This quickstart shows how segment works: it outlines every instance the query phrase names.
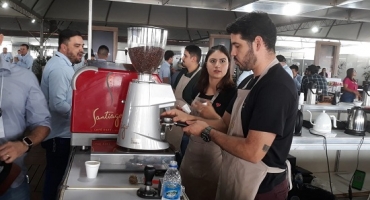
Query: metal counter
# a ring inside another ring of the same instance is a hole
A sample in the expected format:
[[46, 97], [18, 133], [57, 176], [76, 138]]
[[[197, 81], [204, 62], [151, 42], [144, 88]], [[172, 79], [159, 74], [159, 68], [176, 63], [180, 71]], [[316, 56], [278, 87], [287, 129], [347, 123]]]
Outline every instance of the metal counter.
[[[336, 137], [330, 137], [326, 138], [328, 150], [357, 150], [358, 147], [362, 138], [361, 136], [355, 136], [349, 135], [344, 133], [344, 130], [332, 130], [332, 133], [337, 133]], [[292, 141], [291, 150], [324, 150], [324, 138], [322, 137], [310, 134], [308, 129], [303, 127], [302, 130], [302, 136], [294, 136]], [[367, 132], [360, 150], [370, 150], [370, 134]]]
[[[84, 162], [90, 159], [90, 151], [85, 152], [77, 150], [80, 147], [73, 147], [67, 172], [63, 182], [63, 186], [60, 193], [60, 200], [73, 200], [77, 199], [96, 200], [106, 199], [113, 200], [142, 200], [136, 194], [137, 189], [143, 185], [131, 185], [128, 180], [130, 175], [136, 173], [111, 172], [99, 172], [96, 179], [87, 179]], [[333, 130], [332, 133], [337, 133], [336, 137], [327, 138], [327, 146], [328, 150], [336, 150], [340, 153], [340, 150], [357, 150], [362, 137], [345, 134], [343, 130]], [[302, 130], [302, 136], [294, 136], [292, 141], [291, 150], [324, 150], [324, 141], [323, 137], [313, 135], [309, 133], [308, 129], [304, 128]], [[366, 133], [361, 150], [370, 150], [370, 134]], [[338, 154], [336, 160], [336, 167], [339, 163], [340, 154]], [[143, 173], [137, 173], [135, 174], [143, 177]], [[185, 199], [189, 199], [184, 195]]]
[[[112, 172], [101, 172], [99, 171], [96, 179], [88, 179], [86, 175], [85, 165], [85, 161], [90, 160], [90, 151], [86, 152], [80, 151], [75, 147], [74, 147], [71, 154], [68, 169], [64, 179], [62, 188], [60, 192], [60, 200], [77, 200], [75, 199], [84, 200], [100, 200], [104, 199], [115, 200], [143, 200], [136, 195], [136, 191], [143, 185], [139, 184], [137, 185], [133, 185], [129, 183], [129, 176], [133, 174], [139, 176], [143, 176], [143, 173], [134, 173]], [[185, 194], [183, 199], [188, 200]]]

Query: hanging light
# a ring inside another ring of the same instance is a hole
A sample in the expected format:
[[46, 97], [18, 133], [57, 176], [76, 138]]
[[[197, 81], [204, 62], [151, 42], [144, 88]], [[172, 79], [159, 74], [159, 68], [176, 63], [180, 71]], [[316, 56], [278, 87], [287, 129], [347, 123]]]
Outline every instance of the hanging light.
[[311, 31], [314, 33], [316, 33], [320, 30], [319, 29], [317, 26], [313, 26], [315, 27], [312, 27]]
[[3, 8], [7, 8], [8, 7], [8, 3], [7, 2], [3, 2], [2, 7]]
[[34, 19], [33, 18], [31, 22], [34, 23], [35, 23], [36, 20]]

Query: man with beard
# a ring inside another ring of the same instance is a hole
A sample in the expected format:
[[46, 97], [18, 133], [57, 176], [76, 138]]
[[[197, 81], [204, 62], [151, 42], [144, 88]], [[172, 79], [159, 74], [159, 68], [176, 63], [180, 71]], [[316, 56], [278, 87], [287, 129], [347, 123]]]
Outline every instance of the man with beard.
[[51, 133], [42, 143], [43, 148], [45, 148], [47, 164], [45, 174], [45, 182], [43, 190], [43, 200], [52, 200], [57, 198], [57, 189], [63, 177], [68, 161], [70, 150], [70, 139], [71, 135], [70, 128], [70, 119], [72, 100], [72, 94], [71, 81], [75, 72], [73, 66], [75, 64], [80, 63], [84, 53], [83, 48], [84, 44], [81, 34], [77, 31], [67, 29], [60, 32], [58, 44], [58, 51], [55, 56], [48, 61], [43, 72], [41, 84], [41, 88], [47, 100], [51, 116]]
[[216, 199], [220, 200], [224, 199], [267, 200], [273, 199], [278, 200], [286, 200], [288, 192], [288, 182], [286, 178], [286, 166], [286, 160], [291, 146], [298, 101], [297, 92], [292, 79], [281, 66], [275, 56], [275, 46], [277, 34], [276, 28], [267, 13], [253, 12], [241, 17], [227, 27], [227, 32], [231, 34], [232, 52], [236, 64], [243, 70], [253, 70], [254, 76], [245, 87], [238, 90], [237, 96], [232, 100], [222, 119], [208, 120], [188, 115], [176, 110], [167, 111], [163, 116], [173, 116], [175, 121], [186, 121], [190, 126], [183, 128], [185, 133], [202, 137], [205, 142], [212, 141], [223, 149], [222, 160], [222, 165]]

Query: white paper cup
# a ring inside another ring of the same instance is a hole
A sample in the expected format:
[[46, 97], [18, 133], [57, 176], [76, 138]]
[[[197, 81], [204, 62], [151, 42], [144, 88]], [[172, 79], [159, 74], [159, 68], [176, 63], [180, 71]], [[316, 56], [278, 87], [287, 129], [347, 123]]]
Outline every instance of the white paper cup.
[[97, 177], [98, 170], [100, 165], [100, 162], [98, 161], [86, 161], [85, 164], [87, 177], [92, 179]]
[[192, 113], [191, 112], [191, 110], [189, 106], [187, 105], [189, 104], [186, 104], [182, 106], [182, 110], [188, 114]]

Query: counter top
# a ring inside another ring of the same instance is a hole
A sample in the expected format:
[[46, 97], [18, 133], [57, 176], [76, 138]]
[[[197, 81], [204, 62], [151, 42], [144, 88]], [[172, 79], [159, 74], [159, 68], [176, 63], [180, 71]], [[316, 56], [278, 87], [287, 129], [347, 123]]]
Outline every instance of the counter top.
[[[143, 199], [136, 196], [136, 192], [142, 185], [141, 184], [133, 185], [129, 183], [129, 176], [133, 174], [139, 176], [143, 176], [143, 173], [107, 172], [99, 171], [96, 179], [88, 179], [86, 174], [85, 165], [85, 161], [90, 160], [90, 151], [84, 151], [75, 150], [78, 148], [74, 148], [72, 152], [68, 170], [65, 179], [63, 183], [60, 200], [73, 200], [77, 199], [84, 200], [99, 200], [103, 199], [116, 200], [141, 200]], [[187, 200], [186, 196], [184, 200]]]
[[[326, 138], [328, 150], [357, 150], [358, 147], [362, 138], [361, 136], [355, 136], [349, 135], [344, 133], [344, 130], [332, 130], [332, 133], [337, 133], [336, 137], [330, 137]], [[301, 136], [294, 136], [292, 141], [291, 150], [324, 150], [324, 138], [322, 137], [310, 134], [308, 129], [303, 127]], [[367, 132], [360, 150], [370, 150], [370, 134]]]
[[330, 111], [346, 111], [351, 108], [355, 106], [354, 105], [353, 103], [347, 103], [341, 102], [336, 105], [324, 104], [317, 104], [313, 105], [305, 104], [302, 105], [302, 112], [307, 110], [314, 111], [323, 111], [321, 110]]

